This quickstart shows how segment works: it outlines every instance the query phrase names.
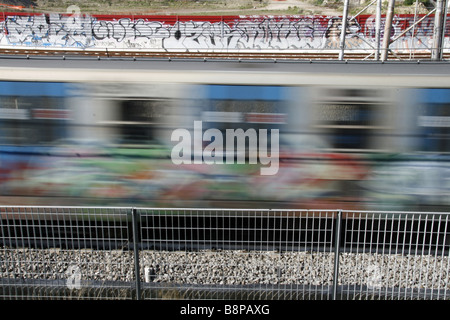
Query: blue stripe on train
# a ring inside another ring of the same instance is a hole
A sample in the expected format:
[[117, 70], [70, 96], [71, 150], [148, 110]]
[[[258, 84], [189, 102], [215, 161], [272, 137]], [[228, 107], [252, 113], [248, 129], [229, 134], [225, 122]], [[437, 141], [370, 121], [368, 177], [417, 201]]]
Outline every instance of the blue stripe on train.
[[444, 103], [450, 103], [450, 89], [438, 89], [434, 88], [436, 89], [420, 89], [421, 93], [421, 102], [424, 103], [435, 103], [439, 104]]
[[258, 100], [273, 101], [286, 100], [287, 96], [286, 92], [287, 88], [276, 86], [250, 86], [242, 85], [244, 86], [228, 85], [208, 85], [207, 98], [216, 100]]
[[35, 97], [39, 96], [62, 97], [67, 96], [70, 84], [65, 83], [49, 82], [30, 82], [8, 81], [0, 81], [0, 96], [29, 96]]

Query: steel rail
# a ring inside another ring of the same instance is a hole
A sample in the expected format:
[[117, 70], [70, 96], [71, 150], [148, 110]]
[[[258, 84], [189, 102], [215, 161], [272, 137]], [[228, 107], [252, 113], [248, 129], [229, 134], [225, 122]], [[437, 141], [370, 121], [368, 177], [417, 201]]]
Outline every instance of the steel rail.
[[[135, 58], [158, 58], [169, 59], [173, 58], [218, 59], [227, 59], [282, 60], [338, 60], [339, 56], [339, 51], [319, 52], [309, 52], [305, 51], [293, 52], [252, 52], [248, 51], [234, 52], [214, 52], [202, 51], [198, 52], [160, 51], [138, 51], [116, 50], [69, 50], [63, 49], [59, 50], [55, 50], [32, 48], [0, 48], [0, 55], [15, 56], [48, 56], [65, 58], [74, 56], [79, 57], [116, 58], [122, 57]], [[411, 52], [395, 52], [391, 55], [389, 60], [403, 60], [407, 61], [414, 60], [431, 60], [431, 53], [424, 51]], [[347, 52], [344, 55], [343, 60], [373, 60], [373, 53], [369, 52]], [[443, 60], [450, 59], [450, 52], [444, 53]]]

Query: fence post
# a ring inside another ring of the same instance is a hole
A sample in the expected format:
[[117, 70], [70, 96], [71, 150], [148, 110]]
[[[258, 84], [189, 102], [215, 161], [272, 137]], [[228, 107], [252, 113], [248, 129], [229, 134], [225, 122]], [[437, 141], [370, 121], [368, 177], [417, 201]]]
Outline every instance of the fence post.
[[132, 214], [132, 227], [133, 239], [134, 263], [135, 272], [136, 290], [136, 299], [139, 300], [141, 299], [141, 294], [140, 273], [139, 252], [139, 232], [137, 218], [138, 220], [137, 212], [136, 208], [132, 208], [131, 212]]
[[334, 266], [333, 287], [332, 300], [336, 300], [337, 298], [338, 279], [339, 269], [339, 258], [340, 250], [341, 232], [342, 214], [342, 210], [338, 210], [336, 220], [335, 232], [334, 251]]

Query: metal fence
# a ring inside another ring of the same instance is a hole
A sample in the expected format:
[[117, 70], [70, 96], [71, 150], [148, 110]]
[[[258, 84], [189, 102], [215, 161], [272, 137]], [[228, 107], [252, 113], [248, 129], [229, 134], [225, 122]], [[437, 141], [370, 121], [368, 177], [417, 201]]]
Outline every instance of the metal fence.
[[0, 207], [0, 299], [200, 299], [281, 300], [304, 299], [310, 300], [361, 299], [448, 299], [450, 286], [449, 266], [450, 231], [447, 213], [386, 212], [288, 210], [182, 209], [138, 208], [60, 207], [9, 207]]

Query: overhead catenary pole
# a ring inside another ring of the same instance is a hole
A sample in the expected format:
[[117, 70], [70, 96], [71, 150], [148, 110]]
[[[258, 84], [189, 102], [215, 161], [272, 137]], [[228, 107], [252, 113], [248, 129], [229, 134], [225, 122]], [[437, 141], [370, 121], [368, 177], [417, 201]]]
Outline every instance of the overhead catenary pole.
[[380, 58], [380, 50], [381, 30], [381, 17], [382, 1], [380, 0], [377, 1], [376, 16], [376, 34], [375, 32], [376, 45], [375, 60], [377, 60], [377, 62]]
[[339, 60], [343, 60], [344, 56], [345, 46], [345, 39], [347, 27], [348, 13], [348, 8], [349, 0], [345, 0], [344, 3], [343, 15], [342, 20], [342, 24], [340, 38], [340, 47]]
[[390, 43], [390, 36], [392, 28], [392, 23], [395, 4], [395, 0], [389, 0], [388, 9], [386, 17], [384, 32], [382, 50], [382, 54], [381, 59], [382, 61], [386, 61], [388, 56], [388, 52]]
[[436, 7], [434, 26], [433, 35], [433, 44], [431, 52], [431, 60], [438, 61], [442, 59], [443, 31], [444, 33], [444, 16], [445, 12], [444, 3], [447, 1], [441, 0], [437, 0]]
[[443, 16], [443, 26], [442, 30], [441, 49], [441, 59], [443, 59], [444, 43], [445, 38], [447, 21], [448, 9], [448, 1], [446, 0], [444, 0], [443, 11], [444, 11]]

